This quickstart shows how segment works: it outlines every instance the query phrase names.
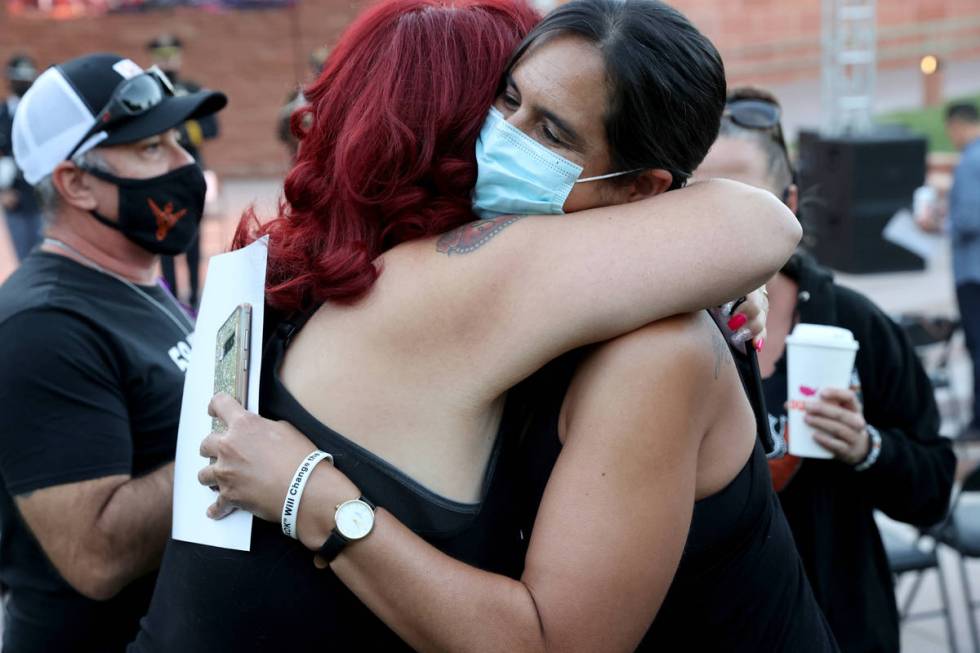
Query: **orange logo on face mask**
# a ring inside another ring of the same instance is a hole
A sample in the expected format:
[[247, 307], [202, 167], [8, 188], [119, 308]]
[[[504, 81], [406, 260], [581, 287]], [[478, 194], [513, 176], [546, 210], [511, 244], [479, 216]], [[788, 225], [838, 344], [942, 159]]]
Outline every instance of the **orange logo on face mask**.
[[155, 217], [157, 226], [156, 237], [158, 241], [164, 240], [170, 231], [181, 218], [187, 213], [187, 209], [183, 209], [175, 213], [173, 203], [171, 202], [166, 203], [162, 210], [150, 197], [148, 204]]

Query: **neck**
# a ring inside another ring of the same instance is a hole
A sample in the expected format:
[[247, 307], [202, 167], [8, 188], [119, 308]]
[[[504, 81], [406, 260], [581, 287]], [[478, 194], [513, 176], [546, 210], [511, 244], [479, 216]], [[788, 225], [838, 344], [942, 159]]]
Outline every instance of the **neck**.
[[84, 264], [93, 263], [106, 270], [135, 283], [143, 285], [152, 285], [156, 277], [156, 267], [160, 257], [141, 248], [116, 230], [99, 223], [92, 217], [80, 216], [62, 216], [56, 223], [45, 230], [45, 236], [62, 242], [78, 252], [84, 259], [73, 252], [47, 244], [42, 247], [43, 251], [65, 256]]
[[966, 132], [966, 136], [963, 145], [963, 150], [972, 143], [978, 139], [980, 139], [980, 126], [972, 128]]
[[774, 311], [778, 308], [778, 312], [794, 312], [797, 302], [798, 284], [788, 276], [780, 272], [771, 278], [766, 285], [767, 289], [770, 294], [771, 303], [774, 305]]

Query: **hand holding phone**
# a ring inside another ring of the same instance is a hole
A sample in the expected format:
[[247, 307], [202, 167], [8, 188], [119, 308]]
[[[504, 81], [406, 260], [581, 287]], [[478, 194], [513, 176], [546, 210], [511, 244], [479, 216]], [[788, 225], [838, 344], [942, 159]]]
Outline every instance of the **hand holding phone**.
[[[225, 392], [245, 407], [247, 401], [252, 308], [250, 304], [241, 304], [235, 308], [217, 332], [215, 352], [214, 394]], [[212, 418], [212, 430], [218, 432], [226, 431], [227, 427], [220, 418]]]

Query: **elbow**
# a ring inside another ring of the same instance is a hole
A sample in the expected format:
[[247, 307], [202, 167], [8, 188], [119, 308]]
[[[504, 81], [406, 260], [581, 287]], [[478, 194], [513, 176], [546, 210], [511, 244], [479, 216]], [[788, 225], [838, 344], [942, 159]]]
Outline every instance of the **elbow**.
[[[902, 499], [903, 494], [893, 494], [881, 500], [883, 510], [889, 517], [922, 529], [927, 529], [940, 523], [947, 517], [950, 508], [954, 481], [954, 466], [944, 464], [944, 468], [936, 470], [930, 482], [921, 482], [916, 493]], [[943, 463], [950, 461], [955, 465], [955, 458], [951, 450]]]
[[797, 249], [801, 242], [803, 235], [803, 231], [802, 226], [797, 216], [793, 213], [784, 205], [780, 204], [781, 210], [783, 216], [782, 225], [783, 250], [785, 257], [781, 265], [786, 263]]
[[950, 502], [949, 497], [937, 497], [933, 500], [925, 503], [913, 510], [899, 510], [885, 511], [888, 516], [898, 521], [904, 522], [921, 530], [925, 530], [935, 526], [944, 520], [948, 513]]
[[107, 541], [97, 542], [90, 540], [76, 550], [72, 563], [68, 568], [61, 569], [63, 577], [74, 589], [87, 598], [97, 601], [106, 601], [117, 595], [132, 579], [125, 572], [122, 562], [123, 556], [112, 550]]
[[515, 584], [510, 609], [504, 611], [496, 616], [502, 633], [507, 633], [507, 641], [502, 650], [515, 650], [530, 653], [548, 653], [555, 649], [548, 644], [543, 617], [531, 585], [522, 580]]
[[957, 464], [957, 457], [947, 440], [945, 449], [937, 457], [935, 476], [935, 490], [932, 496], [932, 500], [928, 501], [919, 515], [918, 526], [925, 528], [935, 525], [945, 519], [950, 508]]
[[74, 589], [87, 598], [97, 601], [106, 601], [117, 595], [125, 585], [124, 579], [112, 569], [109, 563], [105, 561], [93, 561], [85, 565], [74, 574], [66, 575], [66, 579]]
[[766, 243], [766, 255], [770, 270], [767, 278], [780, 270], [795, 252], [802, 238], [803, 234], [800, 222], [794, 213], [781, 201], [769, 192], [758, 191], [759, 210], [757, 215], [761, 217], [759, 226], [763, 229], [762, 233]]
[[801, 240], [803, 234], [801, 225], [794, 213], [778, 198], [768, 191], [729, 180], [711, 180], [721, 197], [725, 198], [727, 228], [732, 232], [734, 239], [749, 256], [743, 257], [751, 263], [753, 276], [757, 286], [765, 282], [781, 269], [794, 253]]

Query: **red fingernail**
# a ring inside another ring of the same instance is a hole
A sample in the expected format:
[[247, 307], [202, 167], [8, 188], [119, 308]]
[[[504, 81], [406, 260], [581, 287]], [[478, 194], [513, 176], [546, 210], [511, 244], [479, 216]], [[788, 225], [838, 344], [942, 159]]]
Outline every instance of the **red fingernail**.
[[755, 348], [757, 352], [761, 352], [764, 348], [765, 340], [764, 338], [759, 338], [755, 345]]
[[740, 314], [731, 318], [727, 323], [728, 328], [732, 331], [736, 331], [747, 323], [748, 319], [744, 314]]

